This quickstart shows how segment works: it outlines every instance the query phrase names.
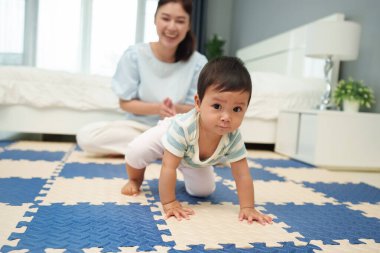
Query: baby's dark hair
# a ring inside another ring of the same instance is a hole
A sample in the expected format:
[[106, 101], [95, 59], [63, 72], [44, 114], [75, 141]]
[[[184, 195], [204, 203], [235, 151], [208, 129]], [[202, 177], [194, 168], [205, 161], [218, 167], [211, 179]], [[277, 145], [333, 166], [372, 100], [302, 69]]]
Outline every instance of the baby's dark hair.
[[200, 101], [202, 101], [206, 91], [210, 86], [214, 86], [215, 89], [221, 92], [230, 91], [235, 91], [248, 92], [249, 96], [248, 103], [249, 103], [251, 96], [252, 88], [252, 84], [251, 80], [250, 75], [244, 64], [239, 58], [235, 57], [222, 56], [214, 59], [208, 62], [204, 67], [201, 72], [199, 76], [197, 90]]

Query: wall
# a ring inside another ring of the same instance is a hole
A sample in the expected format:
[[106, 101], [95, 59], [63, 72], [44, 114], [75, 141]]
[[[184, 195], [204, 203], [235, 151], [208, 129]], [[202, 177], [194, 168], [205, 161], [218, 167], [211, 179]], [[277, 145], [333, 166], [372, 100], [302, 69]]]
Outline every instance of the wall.
[[[362, 34], [358, 60], [342, 63], [341, 68], [340, 78], [347, 78], [351, 76], [356, 79], [362, 80], [374, 90], [377, 102], [375, 107], [371, 110], [380, 113], [380, 76], [379, 72], [380, 64], [380, 31], [379, 27], [380, 21], [380, 1], [376, 0], [234, 0], [231, 10], [232, 14], [231, 24], [226, 23], [225, 17], [219, 15], [219, 21], [211, 21], [218, 23], [219, 29], [224, 26], [226, 31], [230, 33], [228, 53], [235, 56], [237, 49], [238, 49], [301, 25], [332, 14], [338, 12], [344, 13], [347, 20], [351, 20], [360, 23], [362, 27]], [[208, 0], [213, 3], [220, 0]], [[208, 13], [213, 12], [209, 7]]]
[[214, 34], [216, 34], [224, 39], [226, 42], [224, 46], [224, 51], [225, 55], [230, 55], [231, 37], [232, 20], [235, 20], [232, 18], [233, 0], [208, 0], [206, 3], [207, 12], [206, 23], [206, 34], [207, 40], [211, 39]]

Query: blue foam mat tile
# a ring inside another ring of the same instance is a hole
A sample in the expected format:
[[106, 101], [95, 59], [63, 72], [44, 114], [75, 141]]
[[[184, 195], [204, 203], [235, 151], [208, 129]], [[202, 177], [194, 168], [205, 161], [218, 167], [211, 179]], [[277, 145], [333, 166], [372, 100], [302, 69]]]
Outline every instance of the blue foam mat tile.
[[[363, 210], [351, 210], [349, 203], [355, 204], [364, 202], [379, 205], [379, 188], [362, 183], [299, 183], [298, 186], [333, 198], [337, 201], [337, 205], [327, 204], [322, 205], [304, 204], [276, 204], [270, 203], [259, 205], [265, 208], [265, 212], [276, 216], [276, 222], [284, 222], [288, 227], [284, 229], [290, 233], [297, 232], [302, 236], [299, 240], [307, 242], [307, 246], [296, 246], [291, 242], [279, 242], [283, 247], [268, 247], [264, 244], [252, 243], [253, 249], [236, 248], [234, 244], [220, 244], [224, 249], [212, 250], [205, 250], [202, 244], [188, 245], [192, 250], [182, 251], [174, 249], [176, 238], [169, 242], [164, 242], [161, 236], [172, 236], [170, 228], [158, 230], [166, 227], [166, 221], [162, 219], [154, 220], [162, 214], [155, 208], [159, 200], [158, 189], [158, 180], [146, 180], [145, 185], [149, 188], [148, 205], [142, 205], [130, 202], [123, 205], [112, 203], [97, 205], [82, 202], [74, 205], [64, 205], [64, 201], [50, 205], [40, 205], [44, 200], [34, 200], [37, 196], [42, 198], [46, 195], [53, 194], [57, 178], [69, 178], [75, 180], [79, 177], [90, 179], [97, 178], [111, 179], [116, 178], [128, 179], [123, 164], [115, 165], [111, 164], [65, 163], [62, 157], [72, 151], [63, 152], [54, 158], [57, 152], [6, 150], [9, 143], [0, 143], [3, 155], [0, 159], [23, 160], [52, 160], [61, 161], [54, 174], [49, 180], [39, 178], [25, 179], [12, 177], [0, 179], [0, 202], [6, 208], [12, 205], [16, 209], [24, 203], [31, 205], [27, 211], [23, 211], [24, 217], [31, 217], [30, 221], [21, 221], [14, 225], [18, 228], [25, 227], [25, 231], [21, 233], [12, 233], [8, 240], [20, 239], [16, 247], [0, 245], [0, 252], [6, 253], [16, 250], [26, 250], [30, 252], [44, 252], [47, 248], [60, 249], [66, 252], [82, 252], [89, 248], [99, 248], [103, 252], [119, 252], [121, 247], [138, 247], [136, 252], [155, 251], [156, 246], [168, 247], [170, 252], [210, 252], [214, 253], [223, 252], [245, 253], [250, 252], [300, 252], [318, 252], [318, 246], [310, 244], [311, 240], [320, 240], [325, 244], [340, 245], [336, 240], [347, 240], [351, 243], [362, 244], [361, 239], [372, 239], [380, 244], [380, 219], [367, 217]], [[176, 192], [179, 201], [196, 205], [206, 202], [222, 206], [224, 201], [238, 206], [238, 197], [235, 190], [224, 184], [226, 180], [233, 180], [230, 168], [217, 166], [215, 173], [223, 179], [216, 183], [216, 191], [207, 198], [192, 197], [186, 193], [184, 182], [177, 179]], [[287, 168], [314, 168], [294, 160], [274, 159], [262, 159], [248, 158], [261, 165], [261, 169], [251, 168], [251, 174], [254, 180], [269, 181], [282, 181], [289, 182], [287, 178], [273, 174], [267, 169], [272, 167], [283, 168], [285, 173]], [[45, 191], [42, 195], [41, 190]]]
[[324, 193], [326, 196], [334, 198], [340, 202], [349, 202], [353, 204], [357, 204], [363, 202], [375, 204], [380, 202], [380, 189], [374, 187], [363, 183], [356, 184], [352, 183], [341, 184], [335, 183], [310, 183], [304, 182], [303, 184], [307, 187], [312, 188], [316, 191]]
[[47, 180], [39, 178], [26, 179], [18, 178], [0, 178], [0, 203], [6, 203], [12, 205], [18, 206], [24, 203], [30, 203], [34, 201], [35, 197], [38, 196], [40, 191], [43, 187], [46, 184]]
[[[14, 248], [10, 246], [7, 245], [0, 248], [0, 252], [2, 253], [6, 253], [14, 251]], [[40, 248], [36, 247], [34, 247], [33, 251], [29, 251], [29, 252], [38, 253], [46, 253], [45, 248], [41, 247]]]
[[263, 167], [267, 167], [271, 168], [275, 167], [284, 168], [315, 168], [314, 166], [295, 160], [289, 159], [291, 160], [277, 159], [264, 159], [248, 158], [251, 160], [263, 166]]
[[335, 244], [334, 240], [341, 240], [346, 239], [355, 244], [360, 244], [359, 239], [373, 239], [377, 242], [380, 242], [380, 223], [378, 219], [366, 217], [359, 211], [352, 210], [343, 205], [336, 205], [328, 204], [319, 206], [310, 204], [298, 205], [292, 204], [282, 205], [266, 204], [264, 206], [268, 213], [271, 213], [277, 217], [277, 221], [285, 222], [291, 228], [285, 228], [289, 232], [298, 232], [306, 238], [300, 238], [300, 240], [308, 242], [311, 240], [320, 240], [327, 244]]
[[[285, 181], [285, 178], [279, 176], [266, 170], [253, 168], [250, 168], [250, 173], [251, 175], [254, 180], [269, 181]], [[218, 167], [214, 169], [214, 170], [216, 174], [224, 179], [233, 180], [234, 180], [231, 171], [232, 170], [228, 167]]]
[[82, 177], [90, 179], [100, 177], [106, 179], [118, 178], [122, 178], [127, 179], [128, 177], [125, 168], [125, 164], [107, 164], [85, 163], [86, 164], [80, 163], [66, 163], [59, 174], [60, 177], [69, 178]]
[[80, 145], [75, 145], [74, 151], [84, 151], [78, 146]]
[[266, 245], [262, 243], [255, 243], [251, 244], [254, 248], [237, 248], [232, 244], [220, 244], [224, 249], [218, 249], [210, 250], [212, 249], [205, 250], [203, 244], [195, 245], [189, 245], [190, 250], [182, 250], [170, 249], [168, 253], [198, 253], [202, 252], [209, 253], [223, 253], [227, 252], [240, 253], [253, 253], [251, 252], [258, 253], [311, 253], [315, 250], [320, 250], [320, 247], [315, 245], [309, 244], [305, 246], [295, 246], [293, 242], [281, 242], [282, 247], [266, 247]]
[[80, 249], [72, 249], [68, 250], [65, 250], [64, 253], [85, 253], [85, 251]]
[[162, 233], [158, 228], [149, 207], [136, 204], [132, 204], [125, 206], [116, 205], [108, 203], [100, 206], [93, 206], [85, 204], [79, 204], [72, 206], [66, 206], [59, 204], [54, 204], [50, 206], [41, 206], [35, 214], [31, 222], [18, 225], [27, 225], [27, 229], [23, 234], [13, 233], [10, 237], [11, 240], [20, 239], [18, 245], [12, 250], [23, 249], [27, 249], [33, 252], [41, 248], [52, 248], [72, 250], [77, 249], [82, 249], [88, 247], [100, 247], [108, 251], [118, 250], [119, 247], [129, 247], [138, 246], [142, 249], [153, 249], [154, 246], [173, 246], [173, 242], [164, 242], [161, 237]]
[[246, 251], [248, 252], [277, 253], [311, 253], [315, 251], [313, 250], [320, 250], [320, 247], [319, 247], [315, 245], [309, 244], [305, 246], [295, 246], [293, 242], [281, 242], [279, 243], [283, 246], [281, 247], [266, 247], [266, 245], [262, 243], [256, 243], [252, 244], [254, 247], [253, 251]]
[[3, 148], [4, 148], [12, 144], [13, 143], [15, 142], [13, 141], [2, 140], [1, 142], [0, 140], [0, 147]]
[[61, 161], [65, 154], [65, 152], [54, 152], [42, 151], [22, 150], [4, 150], [6, 151], [0, 153], [0, 161], [1, 159], [20, 160], [24, 160], [37, 161], [41, 160], [46, 161]]
[[[223, 202], [229, 202], [238, 205], [238, 197], [236, 193], [220, 182], [216, 182], [216, 188], [214, 193], [207, 197], [195, 197], [191, 196], [186, 192], [185, 185], [184, 181], [177, 181], [176, 188], [176, 197], [178, 201], [183, 202], [187, 202], [190, 204], [198, 204], [202, 202], [210, 202], [213, 204], [219, 204]], [[159, 202], [158, 184], [158, 180], [156, 179], [154, 180], [148, 180], [147, 182], [152, 193], [152, 197], [154, 197], [154, 202]]]

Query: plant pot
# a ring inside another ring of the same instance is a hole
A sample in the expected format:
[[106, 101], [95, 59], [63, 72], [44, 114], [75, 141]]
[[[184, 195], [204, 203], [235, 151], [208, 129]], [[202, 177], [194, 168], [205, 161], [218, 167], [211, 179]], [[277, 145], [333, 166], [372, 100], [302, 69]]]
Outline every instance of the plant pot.
[[346, 112], [358, 112], [359, 110], [360, 105], [358, 101], [350, 100], [344, 100], [343, 103], [343, 110]]

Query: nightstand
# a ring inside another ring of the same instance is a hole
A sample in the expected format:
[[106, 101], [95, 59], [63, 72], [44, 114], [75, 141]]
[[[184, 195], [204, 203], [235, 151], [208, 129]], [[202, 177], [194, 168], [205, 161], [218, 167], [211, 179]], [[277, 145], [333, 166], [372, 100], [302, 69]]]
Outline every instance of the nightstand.
[[287, 110], [280, 112], [278, 120], [275, 151], [295, 159], [320, 167], [333, 169], [356, 170], [380, 170], [380, 114], [370, 113], [350, 113], [338, 111], [296, 110]]

